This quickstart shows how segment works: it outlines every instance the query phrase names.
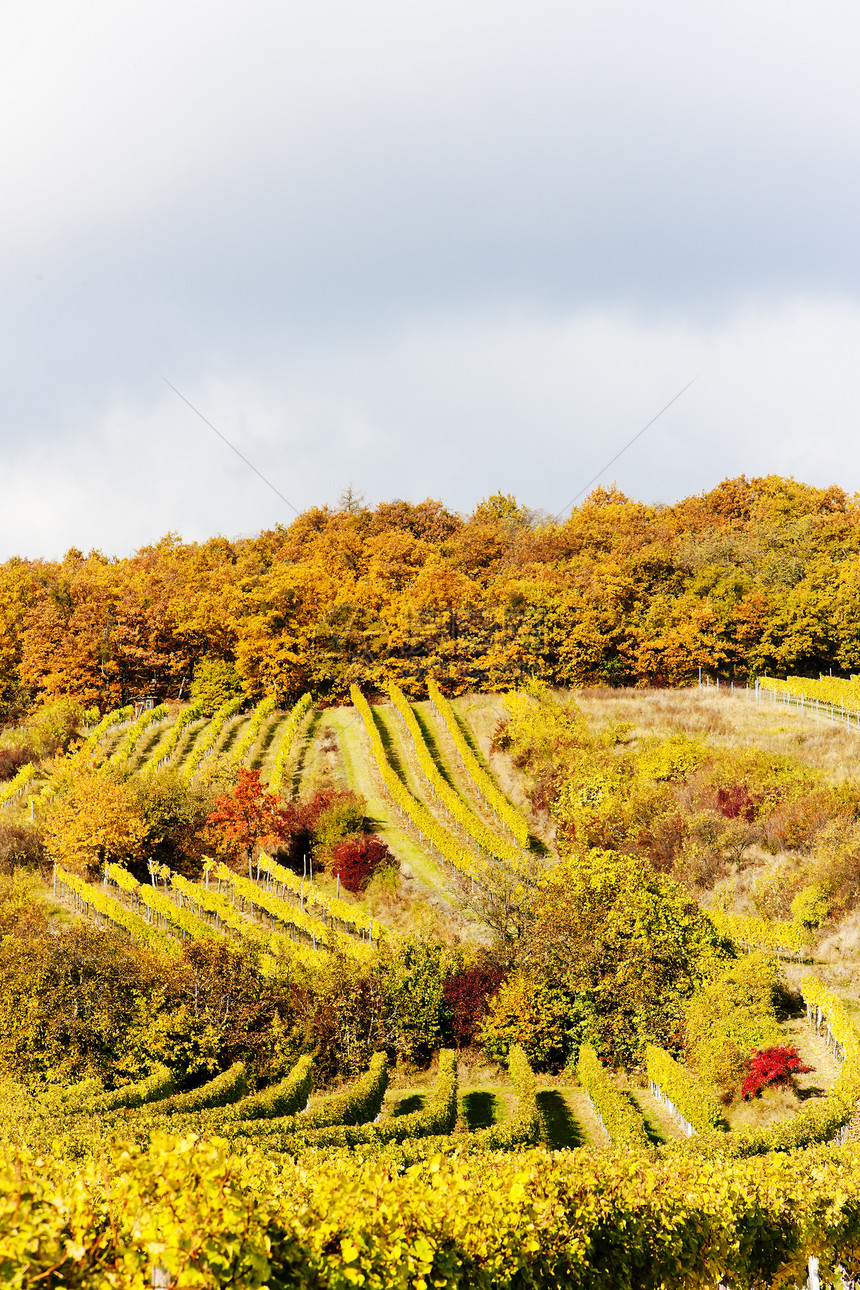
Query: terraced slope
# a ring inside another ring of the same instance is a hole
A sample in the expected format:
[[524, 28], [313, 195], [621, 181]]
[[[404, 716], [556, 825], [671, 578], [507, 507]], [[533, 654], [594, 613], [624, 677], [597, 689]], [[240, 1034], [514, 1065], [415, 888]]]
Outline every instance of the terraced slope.
[[[397, 821], [375, 765], [366, 735], [356, 709], [351, 706], [327, 709], [324, 715], [326, 725], [336, 733], [338, 749], [335, 776], [342, 786], [351, 788], [364, 796], [373, 829], [381, 836], [397, 859], [406, 878], [415, 880], [419, 890], [428, 900], [442, 905], [448, 915], [456, 919], [463, 914], [459, 890], [427, 852]], [[473, 928], [477, 926], [475, 918], [464, 915]]]

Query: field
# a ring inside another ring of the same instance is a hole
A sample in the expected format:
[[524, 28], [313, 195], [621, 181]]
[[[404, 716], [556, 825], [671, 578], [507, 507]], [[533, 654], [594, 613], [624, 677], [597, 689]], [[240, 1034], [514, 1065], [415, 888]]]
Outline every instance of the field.
[[[409, 700], [395, 685], [345, 706], [246, 707], [241, 697], [88, 717], [77, 744], [19, 768], [3, 790], [6, 834], [44, 837], [42, 860], [3, 879], [4, 1208], [0, 1214], [0, 1260], [11, 1285], [635, 1285], [789, 1284], [805, 1276], [808, 1258], [852, 1268], [860, 1227], [854, 1204], [860, 1161], [853, 1144], [860, 1092], [857, 819], [859, 731], [834, 708], [800, 708], [747, 688], [525, 690]], [[796, 1071], [746, 1097], [739, 1092], [753, 1050], [793, 1050]]]

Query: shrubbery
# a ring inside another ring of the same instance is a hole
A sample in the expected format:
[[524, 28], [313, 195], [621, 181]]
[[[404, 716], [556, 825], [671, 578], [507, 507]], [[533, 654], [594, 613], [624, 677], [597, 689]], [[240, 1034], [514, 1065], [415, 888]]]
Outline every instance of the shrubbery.
[[20, 768], [35, 759], [36, 755], [33, 748], [28, 743], [7, 747], [0, 747], [0, 781], [11, 780]]
[[190, 698], [199, 708], [201, 715], [210, 716], [220, 707], [231, 700], [242, 696], [243, 692], [242, 680], [232, 663], [222, 658], [207, 657], [198, 661], [194, 670], [194, 675], [189, 691]]
[[339, 877], [342, 885], [351, 892], [358, 893], [364, 891], [371, 879], [380, 871], [393, 867], [397, 864], [385, 843], [376, 835], [345, 838], [333, 847], [327, 859], [327, 867], [333, 875]]
[[752, 1049], [777, 1043], [781, 1036], [775, 1009], [778, 990], [778, 974], [775, 962], [761, 954], [753, 954], [726, 965], [692, 999], [687, 1009], [687, 1043], [692, 1062], [705, 1082], [718, 1088], [725, 1100], [730, 1101], [738, 1092], [746, 1072], [746, 1063]]
[[27, 823], [19, 824], [0, 820], [0, 874], [10, 875], [17, 869], [38, 869], [46, 862], [45, 847], [41, 831], [36, 827]]
[[506, 974], [505, 969], [498, 965], [478, 963], [458, 970], [444, 981], [443, 994], [447, 1015], [447, 1025], [457, 1047], [471, 1044], [476, 1038], [478, 1026], [485, 1014], [491, 998], [500, 985]]
[[754, 1051], [747, 1061], [747, 1074], [741, 1090], [742, 1098], [747, 1099], [759, 1095], [764, 1088], [771, 1086], [792, 1087], [795, 1074], [810, 1072], [813, 1068], [803, 1063], [795, 1047], [787, 1045], [778, 1045], [766, 1049]]
[[563, 1064], [570, 1050], [571, 1000], [564, 992], [554, 987], [546, 980], [519, 972], [506, 979], [490, 1002], [478, 1032], [478, 1038], [491, 1060], [502, 1063], [506, 1061], [513, 1045], [520, 1045], [530, 1062], [539, 1070], [554, 1069]]

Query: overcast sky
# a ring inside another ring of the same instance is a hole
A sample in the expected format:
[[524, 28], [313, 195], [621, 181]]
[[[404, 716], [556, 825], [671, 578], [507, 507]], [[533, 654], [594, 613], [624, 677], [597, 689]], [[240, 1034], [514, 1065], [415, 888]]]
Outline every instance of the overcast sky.
[[350, 481], [370, 500], [435, 496], [464, 513], [497, 489], [556, 513], [693, 377], [698, 380], [601, 478], [646, 501], [667, 501], [711, 487], [728, 475], [775, 472], [860, 490], [860, 8], [847, 0], [650, 0], [431, 0], [147, 0], [6, 0], [0, 54], [0, 278], [2, 301], [0, 555], [57, 556], [73, 545], [122, 555], [172, 529], [188, 540], [256, 532], [295, 515], [163, 381], [167, 378], [298, 509], [331, 503]]

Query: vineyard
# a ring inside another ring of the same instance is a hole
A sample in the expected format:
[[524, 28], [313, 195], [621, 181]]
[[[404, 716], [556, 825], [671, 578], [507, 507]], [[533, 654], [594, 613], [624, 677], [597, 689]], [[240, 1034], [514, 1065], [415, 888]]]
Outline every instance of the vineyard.
[[[417, 701], [391, 680], [380, 695], [353, 686], [351, 705], [318, 709], [307, 694], [285, 711], [270, 696], [250, 707], [240, 696], [95, 715], [65, 758], [27, 762], [7, 781], [0, 806], [19, 830], [44, 818], [47, 838], [58, 836], [75, 775], [146, 795], [162, 784], [184, 802], [217, 801], [195, 859], [103, 858], [97, 868], [58, 852], [41, 896], [75, 964], [81, 935], [146, 985], [148, 1004], [114, 1068], [91, 1054], [71, 1079], [39, 1066], [41, 1040], [28, 1038], [32, 1079], [7, 1042], [0, 1259], [9, 1285], [637, 1285], [790, 1284], [854, 1273], [860, 1230], [854, 1203], [860, 1168], [855, 1139], [860, 1101], [860, 1017], [850, 976], [819, 930], [850, 904], [816, 859], [827, 841], [805, 844], [798, 830], [851, 819], [852, 790], [789, 751], [832, 719], [851, 741], [853, 683], [826, 680], [703, 697], [688, 691], [688, 730], [660, 714], [661, 696], [571, 699], [537, 687], [514, 695], [447, 698], [433, 680]], [[795, 1074], [751, 1102], [736, 1092], [751, 1052], [782, 1050], [795, 1052]], [[218, 840], [215, 820], [243, 829], [253, 792], [272, 817], [241, 849]], [[78, 966], [57, 976], [78, 1012], [101, 987], [99, 974]], [[367, 846], [388, 857], [378, 875], [349, 889], [347, 857]], [[718, 718], [738, 736], [696, 734]], [[739, 1058], [725, 1036], [750, 1036]], [[276, 819], [296, 844], [277, 844]]]

